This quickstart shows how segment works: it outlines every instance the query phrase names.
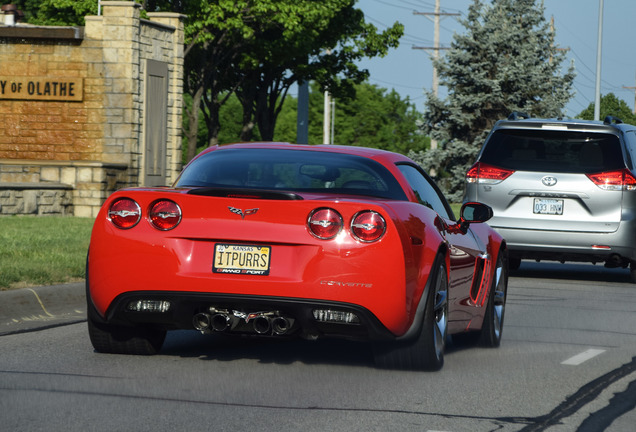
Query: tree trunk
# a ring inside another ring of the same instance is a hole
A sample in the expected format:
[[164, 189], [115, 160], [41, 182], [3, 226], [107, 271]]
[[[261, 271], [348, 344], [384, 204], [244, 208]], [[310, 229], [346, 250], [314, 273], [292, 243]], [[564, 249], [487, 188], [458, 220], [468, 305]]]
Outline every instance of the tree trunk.
[[198, 127], [201, 104], [204, 88], [203, 86], [199, 86], [192, 98], [192, 106], [188, 114], [188, 128], [185, 132], [185, 136], [187, 140], [188, 146], [186, 153], [186, 163], [190, 161], [196, 154], [198, 131]]

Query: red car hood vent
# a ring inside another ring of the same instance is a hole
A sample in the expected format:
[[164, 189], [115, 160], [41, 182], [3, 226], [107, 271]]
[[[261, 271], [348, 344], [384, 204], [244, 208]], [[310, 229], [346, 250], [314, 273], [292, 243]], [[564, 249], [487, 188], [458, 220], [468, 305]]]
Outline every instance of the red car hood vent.
[[303, 200], [304, 198], [297, 194], [291, 192], [273, 191], [269, 190], [249, 189], [216, 188], [204, 187], [192, 189], [187, 192], [188, 194], [204, 196], [234, 198], [257, 199], [282, 200]]

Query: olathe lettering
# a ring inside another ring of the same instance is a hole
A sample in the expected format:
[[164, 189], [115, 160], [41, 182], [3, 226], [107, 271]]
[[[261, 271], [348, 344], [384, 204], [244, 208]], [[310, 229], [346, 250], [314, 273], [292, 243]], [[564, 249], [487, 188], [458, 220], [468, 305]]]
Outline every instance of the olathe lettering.
[[65, 97], [67, 96], [72, 97], [75, 93], [74, 83], [58, 82], [43, 82], [45, 83], [29, 81], [27, 88], [27, 90], [30, 95], [47, 96], [60, 96]]
[[83, 101], [83, 78], [31, 77], [0, 77], [0, 99], [44, 100], [65, 101]]

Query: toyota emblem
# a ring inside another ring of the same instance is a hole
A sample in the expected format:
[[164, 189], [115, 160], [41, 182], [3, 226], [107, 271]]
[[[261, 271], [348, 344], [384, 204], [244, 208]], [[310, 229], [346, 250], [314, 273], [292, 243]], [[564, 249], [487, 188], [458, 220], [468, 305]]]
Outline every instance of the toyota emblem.
[[552, 176], [544, 176], [541, 180], [544, 185], [550, 187], [556, 185], [557, 181], [557, 178]]

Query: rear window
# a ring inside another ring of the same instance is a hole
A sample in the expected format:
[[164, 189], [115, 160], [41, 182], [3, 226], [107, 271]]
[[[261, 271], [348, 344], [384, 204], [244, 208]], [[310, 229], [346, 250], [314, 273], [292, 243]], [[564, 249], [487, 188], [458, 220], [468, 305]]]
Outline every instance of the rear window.
[[563, 131], [527, 130], [514, 130], [502, 129], [494, 132], [488, 140], [479, 161], [507, 169], [526, 171], [544, 171], [574, 173], [594, 173], [625, 168], [619, 138], [610, 134]]
[[176, 183], [176, 187], [206, 187], [262, 189], [296, 192], [323, 192], [370, 196], [389, 199], [408, 200], [398, 182], [384, 166], [370, 159], [353, 155], [325, 152], [275, 149], [229, 148], [214, 151], [201, 156], [186, 167]]

